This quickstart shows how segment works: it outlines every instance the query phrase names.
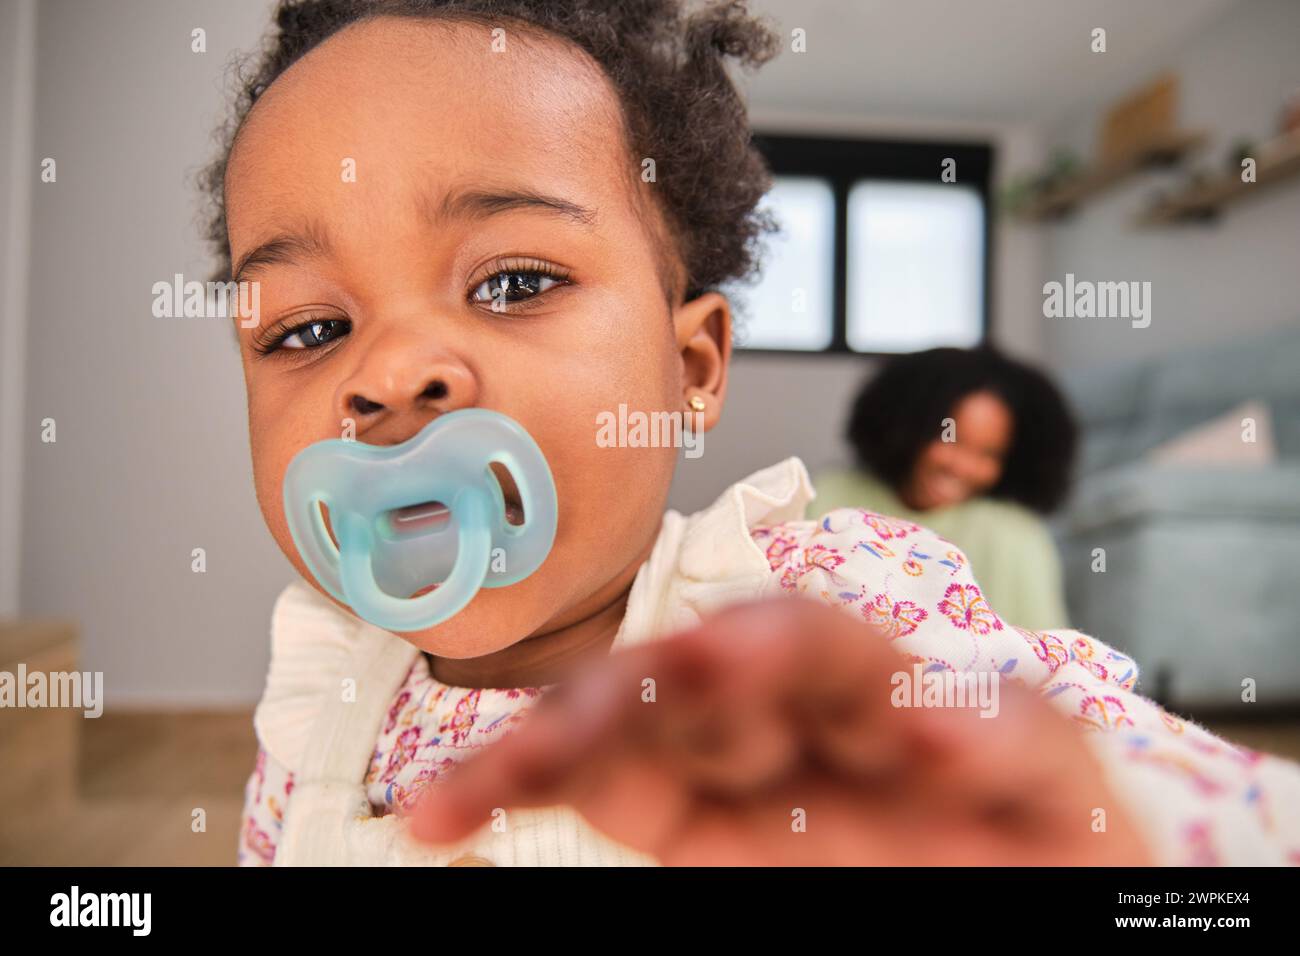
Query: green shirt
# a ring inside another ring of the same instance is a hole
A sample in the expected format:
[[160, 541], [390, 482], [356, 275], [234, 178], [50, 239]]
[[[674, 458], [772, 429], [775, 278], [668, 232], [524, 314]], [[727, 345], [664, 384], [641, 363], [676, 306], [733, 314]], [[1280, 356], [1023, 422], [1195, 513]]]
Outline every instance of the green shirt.
[[861, 508], [918, 523], [955, 544], [966, 555], [971, 571], [993, 610], [1007, 622], [1033, 631], [1069, 627], [1063, 592], [1063, 582], [1059, 556], [1047, 527], [1035, 513], [1017, 504], [985, 498], [974, 499], [952, 506], [919, 512], [906, 507], [892, 490], [872, 476], [860, 471], [835, 471], [819, 475], [813, 484], [818, 496], [809, 504], [807, 517], [814, 518], [841, 507]]

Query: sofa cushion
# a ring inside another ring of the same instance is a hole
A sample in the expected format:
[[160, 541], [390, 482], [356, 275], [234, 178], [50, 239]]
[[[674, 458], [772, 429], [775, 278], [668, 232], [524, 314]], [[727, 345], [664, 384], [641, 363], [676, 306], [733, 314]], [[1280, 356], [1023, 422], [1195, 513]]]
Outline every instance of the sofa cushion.
[[[1147, 463], [1155, 465], [1265, 467], [1276, 464], [1277, 456], [1273, 433], [1270, 407], [1259, 400], [1240, 404], [1222, 415], [1168, 439], [1144, 454], [1143, 458]], [[1247, 442], [1243, 424], [1248, 421], [1254, 422], [1253, 440]]]
[[[1241, 340], [1232, 339], [1211, 347], [1174, 353], [1151, 366], [1138, 432], [1136, 453], [1140, 454], [1168, 439], [1224, 413], [1244, 401], [1258, 400], [1268, 404], [1279, 421], [1291, 421], [1285, 417], [1293, 406], [1300, 406], [1300, 329], [1291, 329]], [[1287, 425], [1288, 448], [1293, 438]]]
[[1061, 374], [1060, 384], [1081, 427], [1080, 448], [1078, 467], [1081, 474], [1090, 474], [1132, 459], [1142, 451], [1138, 446], [1141, 413], [1150, 372], [1145, 362], [1128, 363], [1067, 370]]
[[1061, 522], [1069, 535], [1118, 523], [1159, 518], [1199, 519], [1228, 517], [1273, 521], [1300, 521], [1300, 463], [1291, 462], [1273, 468], [1187, 467], [1132, 464], [1083, 480], [1076, 489]]

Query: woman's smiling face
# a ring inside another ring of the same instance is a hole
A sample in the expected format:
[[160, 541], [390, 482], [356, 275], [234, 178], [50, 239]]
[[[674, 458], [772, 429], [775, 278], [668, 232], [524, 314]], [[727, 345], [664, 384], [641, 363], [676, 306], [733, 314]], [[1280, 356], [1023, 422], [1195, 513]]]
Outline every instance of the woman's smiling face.
[[406, 440], [439, 414], [473, 405], [501, 411], [525, 425], [548, 458], [559, 494], [559, 529], [550, 557], [534, 575], [512, 587], [480, 591], [465, 611], [434, 629], [404, 636], [439, 657], [474, 658], [586, 618], [619, 599], [655, 539], [677, 455], [672, 448], [599, 448], [596, 416], [619, 408], [680, 411], [689, 391], [708, 397], [707, 425], [716, 421], [723, 398], [730, 329], [725, 298], [712, 293], [673, 309], [664, 289], [659, 220], [650, 213], [649, 184], [638, 202], [639, 159], [629, 156], [616, 94], [597, 66], [564, 42], [507, 29], [505, 51], [494, 53], [492, 29], [483, 25], [381, 18], [350, 26], [314, 49], [276, 80], [251, 111], [232, 151], [226, 175], [226, 214], [236, 279], [260, 283], [260, 321], [239, 333], [247, 388], [256, 493], [266, 521], [282, 550], [309, 581], [286, 525], [280, 490], [289, 460], [313, 441], [340, 437], [350, 419], [359, 442], [386, 445]]

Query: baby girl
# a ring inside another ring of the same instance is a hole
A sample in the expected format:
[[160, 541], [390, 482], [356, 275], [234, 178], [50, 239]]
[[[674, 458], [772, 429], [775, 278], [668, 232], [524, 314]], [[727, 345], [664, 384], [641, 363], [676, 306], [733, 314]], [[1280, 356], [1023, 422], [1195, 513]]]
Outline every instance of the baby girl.
[[[260, 283], [260, 321], [236, 324], [246, 382], [255, 491], [270, 532], [299, 573], [273, 610], [271, 671], [254, 721], [261, 749], [248, 788], [239, 860], [246, 864], [1034, 863], [1091, 864], [1300, 862], [1300, 767], [1227, 743], [1135, 694], [1135, 663], [1088, 635], [1020, 629], [990, 607], [961, 551], [918, 525], [854, 508], [801, 519], [814, 493], [802, 462], [791, 457], [729, 486], [713, 505], [689, 517], [664, 509], [678, 454], [668, 447], [603, 447], [595, 432], [612, 409], [684, 413], [706, 431], [719, 422], [727, 395], [733, 312], [720, 286], [751, 275], [767, 221], [755, 207], [770, 184], [726, 65], [758, 65], [775, 53], [776, 37], [735, 2], [686, 15], [677, 0], [313, 0], [280, 4], [277, 34], [262, 55], [206, 182], [215, 205], [211, 231], [227, 279]], [[499, 411], [523, 424], [546, 455], [559, 497], [558, 531], [546, 562], [519, 584], [480, 591], [461, 612], [435, 627], [395, 635], [363, 620], [322, 590], [294, 546], [281, 498], [287, 464], [307, 445], [346, 434], [379, 447], [404, 442], [441, 415], [472, 406]], [[985, 675], [1001, 685], [997, 709], [897, 707], [899, 682], [919, 673]]]

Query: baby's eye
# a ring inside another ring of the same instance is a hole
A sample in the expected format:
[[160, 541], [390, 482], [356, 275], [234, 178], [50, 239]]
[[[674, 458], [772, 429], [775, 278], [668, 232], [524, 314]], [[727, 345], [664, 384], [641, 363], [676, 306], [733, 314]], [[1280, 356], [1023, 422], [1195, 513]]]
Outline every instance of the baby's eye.
[[523, 301], [547, 291], [562, 282], [561, 278], [544, 271], [534, 270], [510, 270], [495, 273], [475, 288], [471, 296], [474, 302], [502, 303], [499, 309], [503, 309], [506, 303]]
[[340, 338], [350, 330], [350, 322], [345, 320], [330, 319], [309, 322], [290, 330], [278, 343], [278, 347], [289, 349], [310, 349], [317, 348], [335, 339]]

